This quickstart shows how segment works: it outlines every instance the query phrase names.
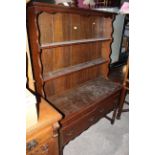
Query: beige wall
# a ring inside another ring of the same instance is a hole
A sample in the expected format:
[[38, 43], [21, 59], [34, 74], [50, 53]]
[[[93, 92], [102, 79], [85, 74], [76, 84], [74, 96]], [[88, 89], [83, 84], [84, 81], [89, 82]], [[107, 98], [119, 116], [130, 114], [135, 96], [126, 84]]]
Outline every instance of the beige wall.
[[[27, 68], [28, 66], [27, 73], [27, 81], [29, 89], [33, 90], [34, 91], [35, 91], [34, 82], [34, 80], [32, 72], [32, 68], [30, 56], [30, 52], [29, 47], [28, 38], [26, 38], [26, 47], [27, 59], [28, 57], [27, 62], [28, 60], [27, 65], [28, 65]], [[31, 0], [26, 0], [26, 3], [30, 1]]]
[[27, 60], [28, 61], [27, 64], [28, 69], [27, 70], [27, 81], [29, 89], [31, 89], [31, 90], [35, 91], [34, 85], [34, 81], [33, 77], [32, 68], [30, 56], [30, 52], [29, 47], [28, 40], [26, 37], [26, 46]]

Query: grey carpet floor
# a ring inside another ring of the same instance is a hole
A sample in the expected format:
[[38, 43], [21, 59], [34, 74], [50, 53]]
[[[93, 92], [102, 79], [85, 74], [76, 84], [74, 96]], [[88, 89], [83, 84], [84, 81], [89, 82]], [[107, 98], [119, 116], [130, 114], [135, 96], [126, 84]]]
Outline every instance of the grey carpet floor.
[[[112, 126], [108, 120], [104, 118], [100, 120], [95, 124], [89, 128], [80, 135], [66, 145], [64, 149], [64, 155], [128, 155], [129, 153], [129, 114], [127, 111], [126, 113], [122, 113], [121, 119], [119, 120], [116, 119], [114, 126], [113, 124]], [[129, 108], [125, 104], [124, 108]], [[128, 100], [128, 96], [127, 95], [126, 100]], [[112, 112], [108, 115], [111, 116]]]

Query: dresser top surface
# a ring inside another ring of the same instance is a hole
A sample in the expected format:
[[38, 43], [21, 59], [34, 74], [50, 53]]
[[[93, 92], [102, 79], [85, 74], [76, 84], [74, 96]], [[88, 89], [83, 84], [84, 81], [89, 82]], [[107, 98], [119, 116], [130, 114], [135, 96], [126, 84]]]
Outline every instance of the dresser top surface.
[[51, 103], [65, 114], [65, 116], [75, 112], [80, 111], [80, 109], [90, 106], [96, 102], [96, 101], [100, 101], [105, 99], [109, 96], [113, 94], [121, 89], [121, 85], [117, 83], [107, 80], [106, 81], [103, 77], [99, 77], [94, 80], [89, 81], [80, 86], [77, 87], [68, 91], [60, 95], [56, 95], [56, 96], [50, 98]]

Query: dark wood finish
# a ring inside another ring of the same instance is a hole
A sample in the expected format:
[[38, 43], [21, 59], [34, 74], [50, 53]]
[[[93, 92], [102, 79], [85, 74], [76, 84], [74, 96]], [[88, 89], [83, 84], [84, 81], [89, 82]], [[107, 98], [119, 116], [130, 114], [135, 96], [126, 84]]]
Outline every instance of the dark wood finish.
[[[63, 146], [86, 129], [111, 111], [114, 111], [111, 123], [114, 123], [119, 98], [121, 89], [120, 85], [108, 80], [110, 58], [112, 38], [112, 24], [115, 14], [85, 9], [70, 8], [41, 3], [29, 3], [27, 11], [28, 27], [32, 56], [32, 61], [34, 72], [36, 83], [37, 93], [42, 96], [58, 110], [59, 110], [64, 117], [61, 122], [60, 135], [60, 153], [62, 153]], [[31, 35], [32, 31], [35, 31], [35, 35]]]
[[110, 68], [109, 75], [109, 79], [113, 81], [118, 83], [123, 84], [124, 79], [125, 75], [125, 72], [124, 71], [126, 67], [126, 65], [121, 65], [121, 66], [113, 68]]
[[[48, 100], [56, 107], [61, 110], [66, 117], [65, 120], [67, 120], [68, 116], [68, 114], [70, 119], [72, 115], [76, 115], [76, 112], [82, 111], [82, 109], [88, 109], [88, 107], [95, 106], [95, 102], [97, 103], [105, 99], [109, 96], [111, 96], [111, 95], [121, 89], [119, 84], [115, 84], [112, 82], [108, 80], [106, 80], [102, 77], [99, 77], [95, 79], [87, 82], [86, 82], [80, 86], [77, 87], [60, 94], [53, 96], [49, 97]], [[69, 107], [71, 108], [68, 108]]]
[[58, 137], [58, 133], [59, 125], [58, 123], [62, 117], [50, 104], [43, 99], [41, 99], [41, 101], [39, 104], [39, 112], [38, 123], [32, 127], [27, 129], [26, 140], [27, 144], [26, 145], [26, 154], [29, 155], [43, 155], [41, 154], [48, 155], [57, 155], [59, 154]]
[[37, 61], [33, 61], [32, 67], [34, 76], [35, 82], [36, 91], [40, 94], [42, 95], [40, 96], [44, 96], [44, 93], [42, 87], [43, 89], [43, 83], [41, 75], [42, 70], [40, 58], [40, 55], [38, 55], [38, 51], [40, 51], [39, 42], [38, 40], [39, 34], [37, 26], [37, 14], [35, 13], [35, 9], [33, 8], [28, 10], [29, 14], [28, 21], [29, 19], [28, 25], [28, 29], [30, 30], [27, 30], [31, 33], [31, 37], [27, 37], [29, 38], [31, 51], [34, 51], [30, 53], [32, 57], [30, 58], [34, 58], [38, 60]]
[[[43, 70], [43, 74], [46, 74], [52, 71], [58, 70], [63, 68], [73, 66], [90, 61], [94, 61], [96, 59], [102, 58], [101, 56], [101, 52], [100, 47], [101, 49], [101, 43], [92, 43], [90, 44], [85, 44], [70, 46], [64, 47], [60, 47], [49, 49], [45, 49], [43, 50], [41, 55]], [[104, 58], [103, 58], [105, 60], [109, 60]], [[59, 60], [61, 61], [56, 61]]]
[[84, 63], [80, 63], [80, 64], [68, 67], [61, 69], [51, 72], [50, 72], [46, 75], [45, 76], [44, 81], [47, 81], [55, 78], [60, 77], [64, 75], [71, 74], [71, 73], [86, 69], [91, 67], [106, 63], [108, 61], [106, 61], [101, 58], [97, 59], [91, 61], [88, 61]]
[[71, 45], [78, 44], [90, 43], [97, 42], [102, 41], [100, 42], [106, 41], [111, 39], [108, 38], [97, 38], [93, 39], [86, 39], [76, 40], [68, 41], [60, 42], [52, 43], [48, 43], [41, 45], [41, 49], [49, 49], [55, 47]]
[[[82, 131], [86, 129], [95, 123], [101, 118], [105, 116], [108, 113], [115, 109], [118, 105], [117, 106], [118, 102], [119, 94], [118, 92], [110, 96], [112, 98], [105, 99], [100, 101], [96, 101], [96, 103], [92, 103], [91, 105], [87, 105], [87, 107], [83, 106], [82, 110], [81, 111], [77, 113], [77, 112], [72, 113], [71, 111], [68, 110], [70, 114], [70, 112], [73, 114], [68, 115], [64, 115], [67, 117], [61, 122], [64, 127], [61, 131], [61, 137], [63, 145], [67, 143], [72, 139], [79, 135]], [[78, 108], [76, 110], [78, 110], [80, 106], [78, 105], [74, 105]], [[109, 121], [112, 121], [113, 124], [114, 118]], [[65, 109], [64, 112], [66, 112]], [[116, 114], [116, 113], [117, 112], [113, 113]], [[82, 103], [81, 101], [80, 103]], [[59, 106], [58, 104], [57, 106]], [[75, 108], [73, 109], [75, 110]], [[86, 96], [85, 97], [86, 99]]]
[[117, 115], [117, 119], [120, 119], [121, 117], [122, 112], [129, 112], [129, 109], [123, 109], [124, 103], [125, 103], [125, 99], [126, 95], [129, 90], [129, 59], [126, 66], [125, 76], [124, 77], [123, 86], [121, 94], [120, 102], [118, 111]]

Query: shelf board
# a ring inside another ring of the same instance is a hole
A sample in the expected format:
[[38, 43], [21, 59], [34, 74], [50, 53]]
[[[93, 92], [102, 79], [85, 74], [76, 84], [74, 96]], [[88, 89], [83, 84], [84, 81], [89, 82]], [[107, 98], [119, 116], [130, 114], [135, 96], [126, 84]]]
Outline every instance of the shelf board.
[[85, 69], [95, 66], [102, 64], [107, 62], [108, 61], [103, 59], [103, 58], [99, 58], [91, 61], [88, 61], [84, 63], [76, 64], [78, 65], [71, 66], [64, 68], [62, 68], [62, 69], [50, 72], [44, 75], [44, 79], [43, 77], [44, 82], [58, 77], [69, 74], [75, 72]]
[[88, 39], [75, 40], [60, 42], [49, 43], [43, 44], [41, 45], [41, 49], [43, 49], [55, 47], [64, 46], [76, 44], [87, 43], [93, 42], [104, 41], [111, 40], [111, 38], [107, 38], [103, 37], [102, 38], [98, 38]]

